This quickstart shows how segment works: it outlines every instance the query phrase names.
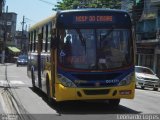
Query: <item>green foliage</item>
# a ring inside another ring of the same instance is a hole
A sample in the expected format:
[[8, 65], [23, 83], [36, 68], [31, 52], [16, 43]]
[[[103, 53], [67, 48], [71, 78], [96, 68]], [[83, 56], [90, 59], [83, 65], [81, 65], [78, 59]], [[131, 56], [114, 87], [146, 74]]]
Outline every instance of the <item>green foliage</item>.
[[132, 8], [132, 14], [133, 12], [132, 16], [134, 21], [137, 22], [139, 21], [142, 15], [144, 8], [144, 0], [135, 0], [137, 1], [133, 1], [135, 2]]
[[62, 0], [60, 3], [59, 1], [55, 7], [57, 8], [54, 10], [58, 10], [56, 9], [61, 10], [73, 9], [82, 8], [110, 8], [119, 9], [121, 6], [121, 0]]
[[140, 2], [140, 0], [136, 0], [136, 4]]

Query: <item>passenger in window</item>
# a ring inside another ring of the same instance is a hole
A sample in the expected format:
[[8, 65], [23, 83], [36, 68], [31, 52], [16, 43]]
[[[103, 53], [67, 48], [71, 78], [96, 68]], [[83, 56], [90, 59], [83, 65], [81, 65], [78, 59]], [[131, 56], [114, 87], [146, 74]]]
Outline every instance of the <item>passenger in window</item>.
[[69, 36], [66, 37], [66, 42], [65, 40], [64, 48], [63, 48], [66, 55], [67, 56], [71, 56], [72, 52], [71, 38], [70, 34]]
[[98, 59], [99, 57], [98, 65], [100, 69], [105, 69], [109, 68], [109, 67], [111, 63], [111, 59], [112, 53], [111, 49], [112, 45], [111, 44], [111, 40], [105, 39], [107, 40], [102, 41], [100, 48], [98, 51], [98, 56], [99, 54]]

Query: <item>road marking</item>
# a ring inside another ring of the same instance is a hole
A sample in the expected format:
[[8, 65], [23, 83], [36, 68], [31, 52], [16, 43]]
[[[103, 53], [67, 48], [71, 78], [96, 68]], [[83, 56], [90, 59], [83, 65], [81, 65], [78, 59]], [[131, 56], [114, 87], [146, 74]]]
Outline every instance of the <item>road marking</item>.
[[[18, 108], [16, 103], [12, 96], [11, 95], [8, 91], [2, 91], [4, 92], [0, 93], [0, 100], [4, 114], [16, 114], [21, 112], [18, 112], [19, 109], [16, 108]], [[14, 118], [15, 120], [17, 119], [15, 118]]]
[[17, 84], [15, 85], [20, 84], [26, 84], [24, 82], [20, 81], [9, 81], [10, 84]]
[[25, 83], [21, 81], [11, 81], [7, 82], [9, 81], [0, 80], [0, 86], [8, 86], [8, 84], [11, 85], [24, 85]]
[[6, 76], [4, 75], [0, 75], [1, 76]]
[[[6, 76], [8, 77], [21, 78], [18, 76], [14, 76], [10, 75], [10, 76]], [[7, 75], [0, 75], [1, 78], [1, 76], [5, 76]]]

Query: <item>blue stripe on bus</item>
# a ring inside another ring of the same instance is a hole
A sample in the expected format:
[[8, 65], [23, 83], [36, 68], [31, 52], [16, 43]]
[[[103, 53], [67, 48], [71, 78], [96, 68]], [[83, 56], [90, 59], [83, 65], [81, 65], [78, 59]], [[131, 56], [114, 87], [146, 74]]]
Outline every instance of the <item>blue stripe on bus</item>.
[[[107, 82], [106, 84], [106, 80], [108, 80], [108, 81], [111, 80], [116, 80], [115, 83], [111, 83], [109, 84], [108, 82], [108, 85], [113, 86], [114, 86], [118, 85], [120, 81], [126, 77], [128, 75], [133, 72], [134, 72], [134, 67], [132, 67], [127, 70], [122, 70], [111, 72], [105, 73], [107, 72], [68, 72], [67, 70], [67, 72], [60, 69], [58, 69], [58, 73], [63, 75], [64, 76], [68, 78], [74, 82], [76, 81], [74, 80], [84, 80], [88, 83], [85, 83], [91, 86], [92, 86], [97, 83], [97, 82], [101, 84], [100, 86], [104, 86], [102, 85], [106, 86]], [[113, 79], [105, 79], [105, 80], [97, 79], [98, 80], [93, 79], [87, 80], [83, 79], [79, 79], [76, 77], [75, 76], [76, 74], [81, 75], [104, 75], [108, 76], [106, 75], [111, 75], [115, 73], [116, 73], [120, 74], [115, 78]], [[85, 86], [82, 82], [81, 87], [84, 86]]]

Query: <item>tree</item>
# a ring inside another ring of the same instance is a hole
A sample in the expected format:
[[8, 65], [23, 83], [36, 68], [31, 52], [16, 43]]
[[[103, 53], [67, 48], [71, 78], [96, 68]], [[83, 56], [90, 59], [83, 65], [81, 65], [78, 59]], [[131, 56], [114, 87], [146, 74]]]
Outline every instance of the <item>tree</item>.
[[144, 7], [144, 0], [134, 0], [134, 3], [132, 9], [132, 13], [134, 22], [138, 22], [142, 15]]
[[121, 8], [121, 0], [62, 0], [62, 2], [57, 2], [59, 3], [55, 6], [57, 11], [57, 9], [62, 10], [70, 9], [85, 8], [114, 8], [116, 9]]

